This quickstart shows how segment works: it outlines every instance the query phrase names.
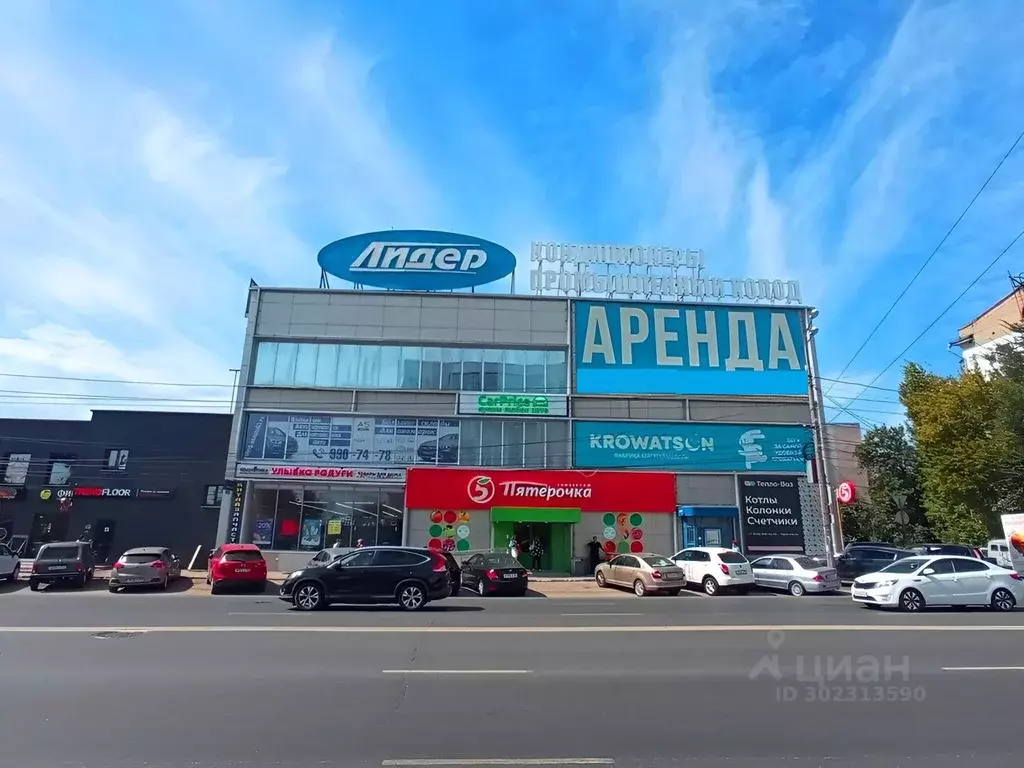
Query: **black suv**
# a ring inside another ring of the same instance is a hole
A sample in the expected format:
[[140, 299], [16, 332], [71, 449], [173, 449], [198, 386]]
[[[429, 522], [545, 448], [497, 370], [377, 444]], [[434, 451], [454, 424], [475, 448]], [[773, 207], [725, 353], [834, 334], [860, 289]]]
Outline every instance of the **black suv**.
[[40, 549], [34, 560], [30, 576], [30, 589], [37, 592], [40, 584], [69, 583], [83, 589], [93, 577], [95, 566], [94, 554], [90, 542], [63, 542], [45, 544]]
[[405, 610], [414, 611], [433, 601], [448, 597], [452, 591], [452, 577], [448, 560], [441, 552], [414, 547], [366, 547], [350, 553], [327, 564], [304, 568], [289, 575], [280, 588], [280, 598], [294, 604], [299, 610], [310, 611], [323, 608], [333, 603], [396, 603]]
[[863, 574], [876, 572], [897, 560], [915, 555], [914, 551], [889, 546], [864, 543], [866, 544], [851, 544], [836, 559], [836, 568], [841, 581], [852, 581]]

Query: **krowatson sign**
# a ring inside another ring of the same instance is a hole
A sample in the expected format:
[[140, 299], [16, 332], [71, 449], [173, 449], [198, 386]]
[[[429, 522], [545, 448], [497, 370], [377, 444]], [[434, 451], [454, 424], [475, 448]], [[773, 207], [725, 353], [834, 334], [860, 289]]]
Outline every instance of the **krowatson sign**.
[[318, 255], [318, 263], [325, 272], [355, 284], [394, 290], [438, 291], [480, 286], [497, 281], [512, 274], [516, 266], [516, 258], [507, 248], [482, 238], [454, 233], [423, 230], [391, 230], [361, 234], [341, 239], [322, 248]]

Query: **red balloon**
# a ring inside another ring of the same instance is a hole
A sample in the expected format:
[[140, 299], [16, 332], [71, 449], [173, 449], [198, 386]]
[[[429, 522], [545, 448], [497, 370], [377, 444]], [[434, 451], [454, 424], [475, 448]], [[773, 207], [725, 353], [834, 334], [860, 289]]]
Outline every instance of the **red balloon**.
[[616, 552], [616, 542], [608, 540], [604, 542], [603, 549], [608, 553], [612, 553]]
[[631, 531], [631, 537], [635, 540], [640, 541], [643, 537], [643, 532], [641, 528], [636, 528]]
[[639, 553], [644, 551], [643, 541], [638, 540], [631, 542], [630, 547], [630, 551], [634, 553]]
[[442, 549], [447, 552], [454, 551], [456, 547], [456, 543], [454, 539], [445, 539], [442, 544]]
[[441, 550], [442, 546], [441, 540], [437, 538], [433, 538], [428, 541], [427, 546], [428, 549]]
[[431, 513], [430, 518], [431, 522], [438, 523], [442, 522], [443, 516], [442, 511], [436, 510]]
[[445, 512], [443, 518], [445, 523], [454, 524], [457, 520], [457, 512], [449, 510]]

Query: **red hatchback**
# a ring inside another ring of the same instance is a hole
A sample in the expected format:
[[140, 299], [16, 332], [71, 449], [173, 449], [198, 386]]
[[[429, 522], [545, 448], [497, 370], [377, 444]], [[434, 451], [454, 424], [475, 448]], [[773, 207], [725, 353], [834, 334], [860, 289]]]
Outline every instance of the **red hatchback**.
[[225, 544], [218, 548], [211, 554], [208, 567], [207, 580], [213, 594], [221, 592], [225, 586], [250, 587], [255, 591], [264, 592], [267, 579], [267, 564], [259, 548], [252, 544]]

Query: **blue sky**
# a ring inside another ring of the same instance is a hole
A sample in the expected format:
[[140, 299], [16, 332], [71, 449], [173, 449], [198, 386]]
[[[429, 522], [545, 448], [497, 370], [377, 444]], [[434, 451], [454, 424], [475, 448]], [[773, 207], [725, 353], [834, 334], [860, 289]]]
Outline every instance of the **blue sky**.
[[[504, 244], [526, 259], [530, 240], [667, 244], [705, 249], [711, 272], [800, 279], [806, 301], [820, 307], [822, 375], [835, 377], [1024, 127], [1024, 19], [1013, 3], [991, 0], [753, 2], [747, 0], [519, 1], [171, 2], [5, 0], [0, 6], [0, 263], [6, 290], [0, 314], [0, 373], [220, 386], [174, 387], [15, 377], [0, 378], [0, 416], [82, 416], [92, 406], [124, 405], [220, 407], [239, 361], [247, 280], [266, 285], [316, 286], [318, 248], [341, 236], [388, 227], [466, 231]], [[861, 383], [872, 380], [1019, 231], [1024, 197], [1024, 149], [1020, 147], [843, 378]], [[1023, 246], [1009, 254], [906, 355], [940, 372], [954, 371], [958, 360], [945, 347], [960, 326], [1008, 291], [1007, 271], [1021, 271]], [[871, 390], [855, 408], [869, 422], [899, 420], [894, 392]], [[899, 363], [877, 385], [897, 386]], [[831, 393], [841, 401], [857, 388], [838, 386]]]

